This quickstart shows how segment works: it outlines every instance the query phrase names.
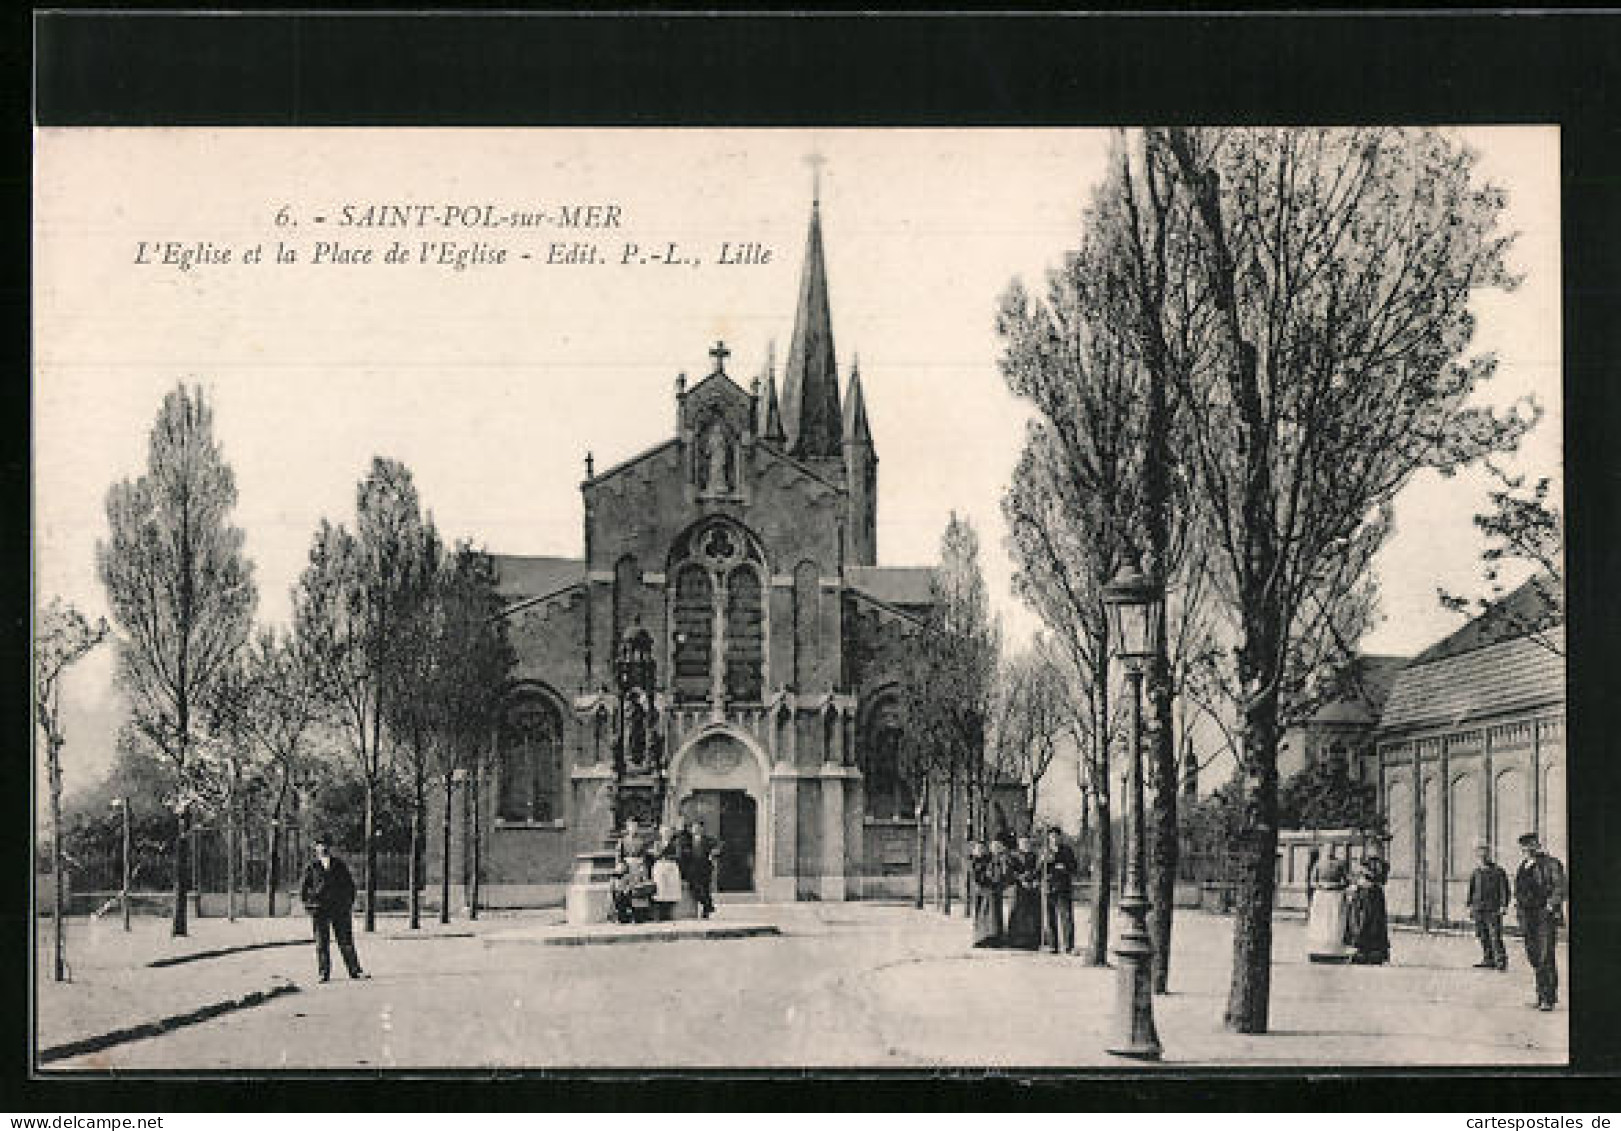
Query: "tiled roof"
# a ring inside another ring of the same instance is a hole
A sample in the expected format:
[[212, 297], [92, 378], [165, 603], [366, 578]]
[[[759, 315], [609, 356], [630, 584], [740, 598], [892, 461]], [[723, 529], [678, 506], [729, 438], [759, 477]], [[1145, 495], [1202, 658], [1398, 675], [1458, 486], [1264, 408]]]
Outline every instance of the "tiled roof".
[[497, 571], [497, 590], [505, 598], [512, 601], [549, 595], [584, 579], [585, 565], [582, 559], [542, 556], [533, 556], [493, 554]]
[[1399, 673], [1387, 699], [1380, 723], [1384, 731], [1430, 726], [1451, 726], [1466, 720], [1563, 701], [1565, 690], [1564, 627], [1559, 625], [1535, 636], [1525, 636], [1473, 648], [1460, 654], [1443, 653], [1428, 660], [1425, 653]]
[[903, 607], [928, 605], [932, 603], [931, 588], [933, 570], [928, 567], [871, 567], [851, 566], [845, 568], [845, 576], [850, 587], [879, 601]]
[[1477, 617], [1415, 658], [1413, 664], [1423, 664], [1449, 656], [1461, 654], [1497, 642], [1522, 636], [1561, 621], [1562, 615], [1555, 601], [1559, 583], [1546, 574], [1529, 579]]
[[1369, 724], [1377, 721], [1399, 673], [1408, 662], [1408, 657], [1388, 655], [1358, 655], [1338, 677], [1335, 696], [1312, 715], [1311, 721], [1317, 723]]

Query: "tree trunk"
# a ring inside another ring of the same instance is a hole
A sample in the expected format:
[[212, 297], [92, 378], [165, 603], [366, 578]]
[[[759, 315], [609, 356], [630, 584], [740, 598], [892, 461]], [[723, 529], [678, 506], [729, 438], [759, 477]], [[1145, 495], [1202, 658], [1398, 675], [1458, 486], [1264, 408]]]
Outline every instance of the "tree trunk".
[[442, 829], [441, 891], [439, 922], [447, 925], [450, 921], [450, 903], [451, 883], [450, 876], [452, 853], [453, 821], [453, 775], [448, 771], [443, 778], [444, 799]]
[[410, 821], [410, 849], [408, 853], [408, 894], [409, 930], [419, 930], [421, 921], [420, 914], [419, 847], [422, 822], [419, 804], [413, 803]]
[[[1108, 966], [1109, 923], [1113, 866], [1112, 835], [1109, 792], [1106, 787], [1094, 791], [1093, 824], [1096, 838], [1093, 881], [1094, 895], [1089, 926], [1088, 964], [1097, 967]], [[1102, 776], [1105, 782], [1108, 776], [1106, 771]]]
[[186, 901], [188, 894], [186, 875], [187, 854], [186, 849], [188, 830], [187, 812], [183, 808], [176, 816], [174, 851], [174, 904], [171, 923], [171, 937], [184, 937], [188, 935]]
[[223, 835], [226, 861], [227, 916], [228, 922], [235, 922], [237, 909], [236, 892], [237, 881], [236, 854], [235, 772], [233, 768], [232, 775], [232, 786], [226, 797], [225, 816]]
[[1153, 992], [1167, 993], [1170, 965], [1176, 882], [1179, 854], [1179, 835], [1177, 766], [1171, 726], [1171, 691], [1167, 659], [1162, 653], [1150, 664], [1147, 682], [1148, 779], [1152, 792], [1148, 833], [1148, 856], [1150, 912], [1149, 931], [1154, 950], [1153, 965]]
[[946, 798], [943, 817], [944, 828], [940, 846], [942, 913], [948, 917], [952, 912], [951, 862], [950, 855], [955, 814], [957, 787], [954, 769], [947, 781]]
[[1278, 782], [1276, 763], [1277, 730], [1274, 707], [1265, 702], [1245, 711], [1243, 745], [1247, 765], [1243, 768], [1245, 821], [1236, 846], [1239, 870], [1234, 921], [1234, 957], [1225, 1023], [1229, 1030], [1253, 1035], [1268, 1031], [1277, 838]]
[[289, 788], [288, 778], [284, 773], [269, 824], [267, 837], [268, 851], [266, 878], [267, 915], [273, 919], [276, 914], [276, 901], [280, 880], [281, 823], [285, 811]]
[[476, 921], [479, 917], [479, 909], [482, 855], [480, 789], [482, 766], [479, 762], [475, 762], [471, 783], [472, 813], [470, 890], [469, 897], [469, 918]]
[[[964, 814], [965, 820], [964, 845], [975, 840], [979, 827], [976, 814], [977, 798], [979, 788], [971, 774], [965, 780]], [[972, 918], [973, 887], [972, 869], [967, 864], [967, 852], [964, 856], [965, 866], [963, 871], [962, 914], [964, 918]]]
[[927, 844], [927, 827], [925, 820], [928, 787], [926, 781], [920, 786], [914, 806], [915, 849], [914, 856], [916, 863], [916, 887], [914, 905], [916, 910], [922, 910], [925, 905], [925, 883]]
[[57, 982], [66, 981], [65, 935], [64, 920], [65, 907], [64, 858], [61, 840], [60, 800], [62, 788], [60, 757], [62, 740], [52, 732], [47, 738], [49, 760], [50, 808], [53, 874], [53, 978]]
[[364, 792], [364, 883], [366, 902], [364, 917], [364, 930], [369, 933], [375, 931], [376, 894], [377, 890], [377, 854], [375, 830], [375, 801], [376, 781], [374, 775], [367, 775]]

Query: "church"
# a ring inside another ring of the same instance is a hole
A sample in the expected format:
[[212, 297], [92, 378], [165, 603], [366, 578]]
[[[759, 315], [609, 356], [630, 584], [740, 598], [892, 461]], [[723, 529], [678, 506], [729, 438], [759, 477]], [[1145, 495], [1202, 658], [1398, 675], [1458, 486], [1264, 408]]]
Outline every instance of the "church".
[[[488, 765], [459, 801], [475, 843], [452, 844], [452, 881], [467, 884], [476, 866], [482, 905], [514, 907], [561, 903], [576, 855], [602, 849], [619, 813], [651, 821], [700, 817], [724, 845], [716, 883], [722, 898], [841, 900], [905, 895], [916, 849], [912, 793], [899, 772], [901, 656], [931, 605], [931, 570], [878, 565], [878, 452], [855, 364], [842, 383], [836, 362], [819, 202], [812, 204], [790, 349], [780, 388], [772, 365], [743, 383], [726, 370], [730, 351], [716, 343], [711, 371], [697, 382], [674, 381], [674, 433], [661, 443], [609, 468], [585, 463], [583, 553], [577, 558], [494, 555], [509, 637], [518, 659]], [[648, 787], [629, 805], [632, 778]], [[644, 674], [627, 692], [630, 667]]]

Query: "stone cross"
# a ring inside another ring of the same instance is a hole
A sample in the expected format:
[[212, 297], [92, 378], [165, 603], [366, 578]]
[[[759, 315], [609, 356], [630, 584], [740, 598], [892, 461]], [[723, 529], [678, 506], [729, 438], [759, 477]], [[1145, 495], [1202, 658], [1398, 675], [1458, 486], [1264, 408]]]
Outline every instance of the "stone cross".
[[723, 341], [717, 340], [716, 344], [709, 352], [710, 356], [714, 358], [716, 363], [716, 371], [723, 373], [725, 360], [730, 355], [731, 351], [726, 348]]

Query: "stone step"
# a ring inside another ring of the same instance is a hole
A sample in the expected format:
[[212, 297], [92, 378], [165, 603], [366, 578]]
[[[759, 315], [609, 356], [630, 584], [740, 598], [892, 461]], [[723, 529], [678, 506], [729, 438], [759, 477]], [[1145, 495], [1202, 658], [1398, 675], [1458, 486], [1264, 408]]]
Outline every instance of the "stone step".
[[711, 920], [687, 920], [636, 924], [611, 924], [547, 927], [528, 927], [492, 932], [483, 936], [484, 945], [520, 944], [566, 946], [603, 945], [684, 941], [706, 939], [729, 939], [781, 935], [778, 925], [768, 923], [722, 922]]

